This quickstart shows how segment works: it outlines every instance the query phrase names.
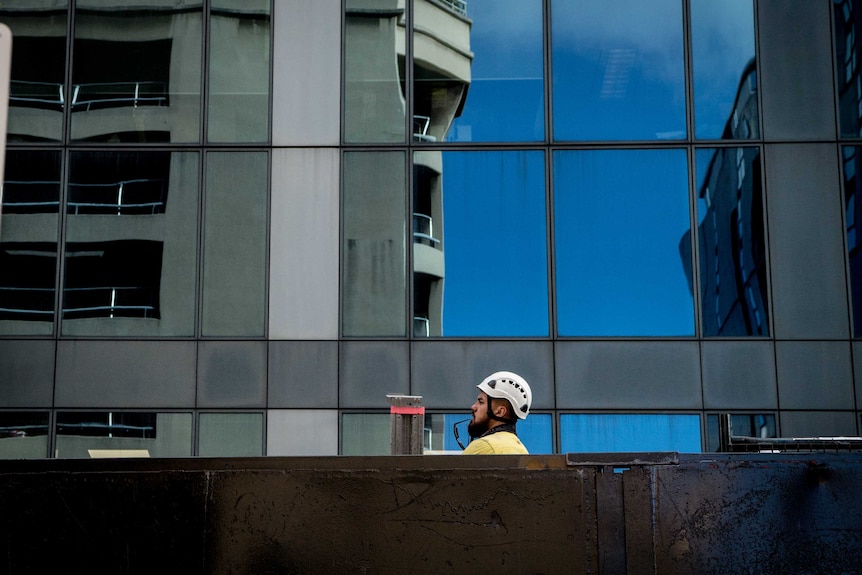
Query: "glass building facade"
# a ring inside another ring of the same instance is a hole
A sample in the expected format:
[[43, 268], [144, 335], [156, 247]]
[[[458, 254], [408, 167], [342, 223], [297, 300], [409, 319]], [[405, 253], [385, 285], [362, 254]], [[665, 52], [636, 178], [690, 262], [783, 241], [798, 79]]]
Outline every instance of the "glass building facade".
[[860, 435], [862, 346], [862, 236], [855, 227], [862, 215], [862, 75], [859, 64], [862, 3], [858, 0], [620, 0], [613, 8], [592, 0], [6, 0], [0, 16], [14, 34], [0, 240], [0, 458], [86, 457], [145, 453], [151, 456], [347, 455], [389, 453], [389, 393], [421, 395], [426, 406], [426, 450], [455, 452], [480, 380], [493, 370], [516, 370], [533, 385], [533, 413], [518, 429], [531, 452], [716, 450], [718, 413], [731, 413], [735, 433], [767, 437]]

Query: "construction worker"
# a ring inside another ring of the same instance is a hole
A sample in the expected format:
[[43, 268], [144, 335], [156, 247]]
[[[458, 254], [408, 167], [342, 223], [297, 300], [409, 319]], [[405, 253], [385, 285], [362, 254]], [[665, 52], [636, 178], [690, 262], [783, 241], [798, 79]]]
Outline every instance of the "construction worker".
[[488, 376], [477, 387], [479, 391], [476, 401], [471, 407], [472, 417], [468, 426], [468, 431], [472, 440], [463, 452], [465, 454], [528, 454], [527, 450], [516, 435], [516, 421], [525, 419], [529, 413], [532, 397], [531, 389], [525, 379], [513, 372], [499, 371]]

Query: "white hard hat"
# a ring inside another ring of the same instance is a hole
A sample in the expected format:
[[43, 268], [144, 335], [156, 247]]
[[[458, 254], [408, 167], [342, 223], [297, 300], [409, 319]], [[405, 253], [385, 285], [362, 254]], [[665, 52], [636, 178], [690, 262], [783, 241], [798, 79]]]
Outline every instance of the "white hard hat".
[[515, 373], [507, 371], [498, 371], [485, 378], [477, 387], [490, 397], [508, 400], [511, 405], [516, 416], [520, 419], [525, 419], [529, 412], [532, 400], [531, 388], [524, 378]]

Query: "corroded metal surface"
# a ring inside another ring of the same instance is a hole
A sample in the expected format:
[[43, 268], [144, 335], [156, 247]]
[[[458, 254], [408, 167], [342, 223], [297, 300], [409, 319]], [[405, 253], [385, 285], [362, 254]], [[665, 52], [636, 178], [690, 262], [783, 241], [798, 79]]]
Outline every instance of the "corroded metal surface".
[[862, 459], [855, 457], [827, 456], [814, 454], [777, 457], [756, 456], [682, 462], [678, 468], [657, 468], [656, 528], [657, 573], [773, 573], [777, 574], [862, 573]]
[[714, 573], [805, 574], [862, 573], [862, 458], [858, 455], [722, 455], [630, 454], [628, 459], [607, 453], [561, 456], [438, 456], [60, 461], [0, 462], [0, 573], [62, 572], [67, 573], [470, 573], [604, 573], [655, 574]]

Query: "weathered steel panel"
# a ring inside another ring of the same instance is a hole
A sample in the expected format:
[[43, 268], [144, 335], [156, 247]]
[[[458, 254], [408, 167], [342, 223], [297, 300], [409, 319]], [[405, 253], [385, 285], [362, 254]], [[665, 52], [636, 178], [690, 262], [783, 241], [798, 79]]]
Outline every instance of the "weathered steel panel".
[[159, 572], [200, 573], [205, 549], [205, 524], [206, 480], [205, 475], [176, 472], [114, 473], [56, 473], [0, 474], [0, 573], [19, 574], [56, 573], [89, 575], [99, 573], [155, 573]]
[[568, 470], [401, 470], [342, 470], [275, 471], [218, 473], [212, 478], [209, 514], [208, 571], [219, 572], [374, 573], [437, 573], [493, 570], [497, 573], [594, 572], [590, 560], [594, 547], [585, 530], [583, 480]]
[[753, 456], [682, 462], [678, 467], [657, 467], [656, 557], [658, 573], [743, 573], [776, 574], [862, 573], [862, 468], [859, 457], [832, 457], [815, 454], [780, 456]]
[[862, 574], [862, 458], [859, 454], [729, 455], [626, 454], [630, 460], [609, 453], [561, 456], [439, 456], [114, 460], [0, 461], [0, 574], [55, 572], [70, 573], [426, 573], [617, 573], [661, 575], [715, 573], [802, 574]]

